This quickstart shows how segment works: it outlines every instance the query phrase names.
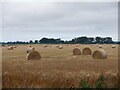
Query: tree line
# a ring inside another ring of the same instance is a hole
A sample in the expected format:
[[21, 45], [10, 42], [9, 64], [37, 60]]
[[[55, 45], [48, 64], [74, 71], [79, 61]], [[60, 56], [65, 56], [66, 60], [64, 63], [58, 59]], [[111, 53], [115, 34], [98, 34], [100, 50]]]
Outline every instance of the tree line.
[[45, 37], [39, 40], [33, 40], [35, 41], [31, 40], [28, 42], [17, 41], [11, 42], [5, 42], [7, 43], [3, 42], [1, 43], [4, 44], [107, 44], [118, 43], [120, 42], [114, 42], [111, 37], [103, 37], [105, 38], [101, 37], [98, 37], [98, 36], [94, 38], [93, 37], [89, 37], [83, 36], [82, 37], [78, 37], [68, 41], [61, 40], [60, 38], [56, 39], [52, 38], [47, 38]]

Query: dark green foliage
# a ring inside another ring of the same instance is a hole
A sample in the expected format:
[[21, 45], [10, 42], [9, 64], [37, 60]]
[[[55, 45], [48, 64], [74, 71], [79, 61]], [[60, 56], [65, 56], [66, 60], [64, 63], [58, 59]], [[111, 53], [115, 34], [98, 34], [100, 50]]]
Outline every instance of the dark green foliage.
[[105, 82], [105, 78], [103, 74], [101, 74], [98, 78], [95, 83], [96, 88], [104, 88], [105, 87], [104, 80]]
[[90, 83], [84, 79], [81, 79], [78, 87], [81, 88], [92, 88], [94, 86], [92, 84], [88, 84]]
[[58, 43], [59, 44], [63, 43], [61, 44], [78, 44], [76, 43], [85, 44], [94, 44], [98, 43], [102, 44], [105, 43], [109, 43], [107, 44], [113, 43], [112, 38], [110, 37], [100, 38], [102, 37], [97, 37], [94, 39], [93, 37], [89, 37], [89, 38], [85, 36], [81, 37], [75, 38], [69, 41], [64, 41], [60, 39], [56, 39], [50, 38], [51, 39], [47, 38], [43, 38], [38, 42], [42, 43], [47, 44], [51, 43], [52, 45], [52, 43], [54, 44]]
[[83, 78], [80, 79], [80, 82], [78, 88], [105, 88], [105, 84], [104, 81], [106, 80], [103, 74], [102, 74], [97, 78], [99, 79], [97, 79], [93, 82], [92, 83], [89, 81]]
[[35, 40], [34, 43], [37, 44], [38, 42], [38, 40]]
[[93, 37], [89, 37], [83, 36], [82, 37], [78, 37], [68, 41], [61, 40], [60, 38], [56, 39], [52, 38], [45, 38], [45, 37], [40, 40], [31, 41], [33, 40], [31, 40], [28, 42], [17, 41], [15, 42], [16, 41], [12, 42], [13, 41], [9, 42], [5, 43], [6, 42], [2, 42], [2, 44], [39, 44], [37, 43], [44, 44], [80, 44], [78, 43], [83, 44], [98, 44], [96, 43], [102, 44], [107, 43], [105, 44], [117, 43], [119, 42], [113, 42], [111, 37], [104, 37], [106, 38], [98, 37], [98, 36], [94, 38]]
[[62, 43], [63, 43], [65, 42], [60, 40], [62, 39], [57, 39], [49, 38], [51, 39], [47, 38], [42, 38], [42, 39], [38, 41], [41, 43], [48, 44], [52, 43], [50, 44]]
[[32, 44], [33, 44], [33, 41], [31, 39], [29, 43]]

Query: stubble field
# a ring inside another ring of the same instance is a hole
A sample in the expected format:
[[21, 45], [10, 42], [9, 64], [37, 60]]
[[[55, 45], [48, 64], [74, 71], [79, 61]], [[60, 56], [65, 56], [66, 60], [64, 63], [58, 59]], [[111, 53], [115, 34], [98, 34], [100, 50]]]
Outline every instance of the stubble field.
[[[112, 48], [112, 44], [104, 44], [102, 45], [102, 49], [106, 50], [108, 55], [107, 59], [93, 59], [92, 55], [73, 55], [72, 50], [77, 47], [76, 46], [75, 44], [66, 44], [68, 45], [63, 44], [63, 49], [58, 49], [55, 44], [50, 45], [49, 43], [46, 48], [42, 46], [44, 45], [40, 44], [33, 44], [32, 47], [41, 54], [41, 60], [26, 60], [27, 51], [26, 53], [26, 51], [29, 45], [16, 45], [17, 47], [12, 50], [8, 50], [7, 48], [8, 46], [1, 47], [2, 49], [2, 82], [3, 88], [63, 88], [76, 87], [81, 88], [85, 86], [83, 85], [80, 86], [80, 80], [85, 77], [86, 82], [91, 85], [94, 84], [95, 80], [102, 74], [107, 78], [105, 82], [105, 87], [116, 87], [118, 78], [117, 79], [118, 69], [118, 45], [116, 45], [116, 48]], [[79, 44], [77, 48], [78, 48], [82, 51], [85, 47], [89, 47], [92, 51], [92, 53], [99, 48], [97, 44], [92, 45], [88, 44]], [[92, 86], [90, 87], [94, 87], [96, 86]]]

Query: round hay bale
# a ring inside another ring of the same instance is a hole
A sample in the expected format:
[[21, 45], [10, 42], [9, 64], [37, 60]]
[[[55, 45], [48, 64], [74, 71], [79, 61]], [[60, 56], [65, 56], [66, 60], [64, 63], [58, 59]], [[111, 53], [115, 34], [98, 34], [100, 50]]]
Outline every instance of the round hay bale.
[[75, 47], [78, 47], [80, 45], [76, 44], [75, 43]]
[[27, 53], [28, 53], [35, 50], [34, 48], [30, 46], [29, 48], [28, 46]]
[[92, 53], [91, 49], [87, 47], [82, 50], [82, 55], [91, 55]]
[[77, 43], [76, 46], [77, 47], [78, 47]]
[[100, 48], [102, 48], [102, 45], [97, 46]]
[[56, 45], [57, 49], [59, 46], [60, 45]]
[[62, 49], [63, 49], [63, 46], [60, 46], [57, 48]]
[[2, 46], [5, 46], [3, 43]]
[[8, 50], [13, 50], [13, 48], [14, 47], [10, 46], [9, 45]]
[[47, 45], [43, 45], [44, 48], [48, 46]]
[[96, 50], [93, 54], [93, 59], [107, 59], [107, 52], [105, 50], [99, 49], [100, 50]]
[[27, 54], [27, 60], [40, 60], [41, 58], [41, 56], [39, 52], [35, 51], [31, 51], [31, 52]]
[[117, 46], [113, 45], [110, 47], [114, 48]]
[[81, 53], [80, 49], [76, 48], [74, 49], [73, 50], [73, 55], [81, 55]]
[[14, 48], [18, 48], [16, 46], [12, 46]]

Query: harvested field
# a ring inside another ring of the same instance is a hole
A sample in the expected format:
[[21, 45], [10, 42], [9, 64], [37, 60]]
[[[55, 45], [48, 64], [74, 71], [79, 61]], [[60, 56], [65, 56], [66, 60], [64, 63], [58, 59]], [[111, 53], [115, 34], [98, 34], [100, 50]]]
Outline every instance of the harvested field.
[[[102, 49], [106, 50], [108, 56], [107, 59], [93, 59], [92, 55], [87, 55], [89, 56], [83, 55], [73, 55], [73, 49], [77, 47], [76, 46], [75, 44], [71, 44], [67, 45], [62, 44], [60, 45], [64, 47], [63, 49], [59, 49], [55, 47], [58, 46], [54, 44], [53, 46], [51, 43], [51, 47], [48, 47], [44, 48], [42, 44], [33, 44], [35, 45], [30, 45], [32, 46], [39, 52], [41, 56], [41, 60], [27, 60], [26, 57], [27, 54], [26, 51], [29, 45], [16, 45], [17, 48], [16, 48], [12, 50], [8, 50], [8, 48], [6, 44], [3, 48], [2, 46], [2, 69], [3, 81], [2, 79], [3, 84], [3, 88], [51, 88], [57, 88], [72, 87], [73, 85], [76, 87], [78, 86], [80, 79], [80, 77], [83, 77], [89, 79], [90, 83], [92, 80], [92, 82], [97, 78], [100, 73], [103, 73], [108, 80], [104, 83], [106, 83], [106, 87], [115, 87], [116, 83], [117, 85], [118, 61], [118, 46], [117, 46], [113, 49], [110, 44], [106, 45], [102, 45]], [[100, 48], [94, 44], [94, 45], [80, 44], [78, 44], [78, 49], [79, 47], [81, 51], [82, 50], [86, 47], [89, 47], [92, 51], [93, 52], [98, 49]]]

